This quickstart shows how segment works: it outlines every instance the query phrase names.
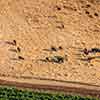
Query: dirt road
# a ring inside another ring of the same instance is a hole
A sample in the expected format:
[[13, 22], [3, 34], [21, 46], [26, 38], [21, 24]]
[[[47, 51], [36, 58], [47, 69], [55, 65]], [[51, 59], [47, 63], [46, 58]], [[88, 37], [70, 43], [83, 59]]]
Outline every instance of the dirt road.
[[5, 86], [5, 85], [7, 86], [11, 86], [23, 89], [23, 88], [27, 88], [33, 90], [37, 89], [40, 90], [48, 90], [46, 91], [51, 90], [49, 91], [64, 92], [66, 94], [71, 94], [75, 95], [76, 93], [76, 95], [89, 96], [100, 98], [100, 86], [94, 85], [88, 85], [80, 84], [76, 83], [76, 84], [70, 82], [66, 83], [68, 82], [64, 83], [60, 82], [56, 82], [52, 81], [48, 82], [44, 80], [40, 81], [42, 80], [34, 80], [34, 82], [32, 83], [22, 82], [18, 82], [18, 80], [12, 81], [0, 79], [0, 85]]

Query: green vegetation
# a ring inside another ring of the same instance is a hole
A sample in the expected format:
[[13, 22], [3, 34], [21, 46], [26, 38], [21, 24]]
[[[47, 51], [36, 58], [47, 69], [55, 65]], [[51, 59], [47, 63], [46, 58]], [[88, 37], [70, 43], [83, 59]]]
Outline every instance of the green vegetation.
[[98, 99], [86, 97], [75, 96], [60, 94], [56, 94], [50, 93], [52, 94], [48, 93], [37, 92], [33, 92], [29, 90], [20, 90], [15, 88], [1, 87], [0, 88], [0, 100], [100, 100]]

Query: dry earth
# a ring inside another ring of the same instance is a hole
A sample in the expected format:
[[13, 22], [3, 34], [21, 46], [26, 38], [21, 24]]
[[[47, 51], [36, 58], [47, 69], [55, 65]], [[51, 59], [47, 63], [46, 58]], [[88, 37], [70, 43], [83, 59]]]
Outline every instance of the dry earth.
[[[100, 48], [100, 1], [98, 0], [1, 0], [0, 3], [0, 77], [6, 78], [10, 81], [10, 78], [29, 79], [28, 82], [31, 81], [30, 82], [35, 78], [51, 79], [56, 80], [71, 81], [80, 82], [98, 85], [100, 84], [100, 57], [98, 57], [94, 59], [89, 62], [88, 61], [80, 60], [87, 58], [81, 51], [82, 49], [87, 48], [93, 48], [95, 47]], [[64, 61], [64, 63], [60, 64], [55, 63], [38, 61], [38, 59], [43, 59], [46, 57], [51, 56], [55, 56], [53, 55], [58, 55], [62, 56], [67, 55], [68, 57], [68, 61]], [[57, 48], [61, 45], [63, 49], [56, 52], [52, 52], [42, 50], [47, 49], [51, 47], [52, 46], [58, 47]], [[12, 40], [16, 40], [17, 44], [15, 45], [9, 44], [6, 42], [10, 41], [14, 41]], [[100, 53], [96, 53], [98, 54], [89, 54], [88, 56], [94, 57], [95, 56], [100, 56]], [[22, 50], [19, 52], [14, 51], [18, 46]], [[24, 61], [23, 59], [18, 59], [18, 55], [24, 57]]]

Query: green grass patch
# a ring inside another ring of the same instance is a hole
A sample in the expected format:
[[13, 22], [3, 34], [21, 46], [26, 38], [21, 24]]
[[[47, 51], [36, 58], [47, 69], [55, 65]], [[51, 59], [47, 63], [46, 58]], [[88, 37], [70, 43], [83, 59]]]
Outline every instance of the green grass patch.
[[34, 92], [30, 90], [23, 90], [15, 88], [5, 87], [0, 87], [0, 100], [100, 100], [100, 99], [93, 98], [87, 97], [75, 96], [71, 95], [67, 95], [60, 93], [61, 94], [57, 93], [50, 93], [46, 92], [48, 93], [44, 92]]

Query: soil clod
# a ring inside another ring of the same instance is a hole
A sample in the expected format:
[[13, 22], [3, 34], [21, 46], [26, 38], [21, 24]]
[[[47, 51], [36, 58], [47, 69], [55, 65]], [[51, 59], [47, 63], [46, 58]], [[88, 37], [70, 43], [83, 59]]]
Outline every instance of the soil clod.
[[21, 52], [21, 51], [20, 47], [17, 47], [17, 51], [20, 52]]
[[19, 61], [20, 60], [24, 60], [24, 57], [20, 56], [18, 56]]

